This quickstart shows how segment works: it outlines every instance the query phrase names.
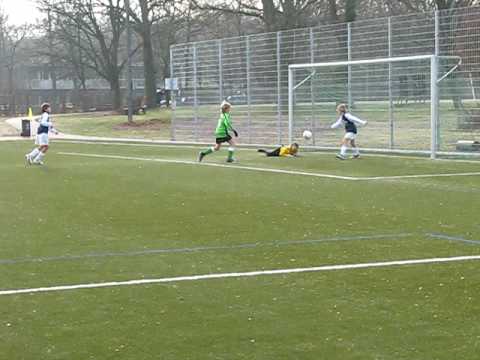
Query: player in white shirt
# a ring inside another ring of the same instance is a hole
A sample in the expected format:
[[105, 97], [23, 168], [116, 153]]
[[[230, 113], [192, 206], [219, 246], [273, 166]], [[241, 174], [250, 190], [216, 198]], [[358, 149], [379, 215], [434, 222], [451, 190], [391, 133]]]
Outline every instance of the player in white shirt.
[[39, 147], [34, 148], [31, 152], [25, 155], [26, 162], [29, 164], [43, 165], [43, 159], [49, 147], [49, 140], [48, 136], [50, 131], [58, 134], [54, 127], [50, 117], [51, 109], [50, 104], [44, 103], [41, 107], [41, 112], [42, 112], [37, 132], [35, 144]]
[[346, 104], [339, 104], [336, 109], [337, 113], [339, 117], [335, 123], [331, 125], [332, 129], [344, 126], [346, 132], [341, 145], [340, 153], [335, 156], [339, 159], [345, 160], [348, 146], [351, 146], [353, 153], [353, 158], [358, 158], [360, 155], [358, 147], [356, 145], [355, 141], [357, 134], [357, 125], [366, 125], [367, 121], [362, 120], [348, 112]]

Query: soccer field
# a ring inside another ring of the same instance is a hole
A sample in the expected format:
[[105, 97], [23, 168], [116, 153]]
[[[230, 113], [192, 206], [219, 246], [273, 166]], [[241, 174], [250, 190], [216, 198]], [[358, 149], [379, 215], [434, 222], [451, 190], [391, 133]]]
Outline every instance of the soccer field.
[[240, 149], [236, 155], [238, 162], [227, 166], [225, 149], [196, 164], [199, 147], [127, 145], [54, 142], [43, 166], [25, 167], [23, 155], [33, 146], [30, 142], [4, 142], [0, 144], [0, 335], [0, 359], [276, 359], [333, 359], [424, 360], [479, 359], [480, 336], [480, 162], [366, 155], [357, 160], [338, 161], [332, 153], [307, 152], [298, 158], [265, 158], [252, 149]]

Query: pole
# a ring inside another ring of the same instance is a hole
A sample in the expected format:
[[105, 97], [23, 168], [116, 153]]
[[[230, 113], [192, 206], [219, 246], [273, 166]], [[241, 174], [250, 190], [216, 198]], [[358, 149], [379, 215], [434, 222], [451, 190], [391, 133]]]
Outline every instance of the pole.
[[[316, 135], [315, 126], [315, 110], [314, 83], [314, 76], [312, 76], [310, 80], [310, 98], [311, 102], [310, 123], [310, 129], [312, 132], [313, 136], [312, 140], [312, 144], [315, 145], [315, 133]], [[310, 46], [310, 63], [314, 63], [315, 59], [314, 46], [314, 37], [313, 28], [310, 28], [309, 34]]]
[[196, 44], [194, 44], [193, 49], [193, 84], [194, 106], [194, 137], [195, 141], [198, 141], [199, 123], [198, 100], [198, 80], [197, 75], [198, 77], [197, 70], [197, 48]]
[[[171, 116], [170, 137], [172, 141], [175, 141], [175, 135], [176, 113], [176, 99], [175, 92], [178, 90], [171, 89], [170, 92], [170, 100]], [[173, 50], [171, 46], [170, 48], [170, 78], [173, 79], [174, 77]]]
[[438, 56], [432, 56], [431, 59], [430, 88], [431, 86], [431, 149], [431, 159], [436, 159], [437, 143], [437, 129], [439, 115], [438, 108], [439, 103], [438, 98], [438, 85], [437, 81], [438, 71]]
[[293, 80], [293, 69], [289, 67], [288, 72], [288, 142], [290, 145], [293, 141], [293, 85], [294, 87]]
[[281, 98], [281, 33], [280, 30], [277, 34], [277, 45], [276, 50], [277, 64], [277, 144], [281, 144], [281, 140], [282, 136], [281, 131], [282, 113], [281, 106], [282, 99]]
[[250, 36], [249, 34], [246, 38], [246, 70], [247, 92], [247, 104], [248, 132], [248, 142], [251, 143], [252, 141], [252, 133], [251, 126], [252, 128], [251, 109], [251, 91], [250, 66], [251, 68], [250, 59]]
[[[435, 57], [436, 57], [440, 55], [440, 24], [439, 11], [435, 9], [434, 16], [434, 22], [435, 30], [434, 28], [435, 34], [435, 50], [434, 48], [435, 53]], [[435, 143], [436, 149], [438, 149], [440, 142], [440, 131], [439, 110], [438, 108], [440, 104], [440, 103], [437, 99], [436, 104], [437, 113], [436, 116], [436, 127], [435, 132], [437, 137]], [[437, 69], [436, 71], [438, 71], [438, 59], [436, 59], [436, 63]], [[437, 72], [435, 75], [437, 79]], [[437, 94], [438, 92], [438, 85], [437, 87]], [[433, 69], [430, 70], [433, 71]]]
[[218, 64], [219, 84], [219, 100], [220, 104], [224, 99], [223, 88], [223, 58], [222, 39], [218, 40]]
[[128, 113], [128, 121], [129, 123], [133, 122], [133, 101], [132, 66], [132, 31], [130, 21], [130, 0], [125, 0], [126, 15], [127, 37], [127, 54], [128, 58], [127, 71], [127, 79]]
[[[393, 105], [392, 82], [392, 64], [390, 61], [388, 65], [389, 66], [388, 71], [388, 85], [389, 107], [389, 113], [390, 135], [390, 149], [394, 149], [394, 124]], [[392, 56], [392, 37], [391, 20], [390, 16], [388, 19], [388, 57], [391, 58]]]
[[[351, 84], [352, 78], [352, 71], [350, 63], [348, 66], [347, 93], [348, 91], [348, 107], [351, 109], [353, 105], [352, 100], [352, 88]], [[351, 41], [351, 22], [347, 23], [347, 60], [350, 61], [352, 60]]]

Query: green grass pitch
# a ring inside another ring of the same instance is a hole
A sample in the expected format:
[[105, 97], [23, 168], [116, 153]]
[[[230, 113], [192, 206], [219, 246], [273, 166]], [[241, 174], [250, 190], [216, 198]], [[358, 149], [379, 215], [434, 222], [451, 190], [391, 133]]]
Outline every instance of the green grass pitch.
[[[217, 167], [194, 164], [199, 148], [191, 147], [138, 146], [53, 142], [44, 167], [25, 167], [23, 156], [33, 145], [29, 142], [0, 142], [0, 291], [19, 289], [199, 275], [446, 257], [480, 255], [480, 175], [458, 176], [454, 174], [480, 172], [479, 162], [431, 161], [424, 158], [365, 156], [358, 160], [337, 161], [331, 153], [305, 153], [299, 158], [266, 158], [252, 150], [240, 149], [234, 166]], [[0, 359], [176, 359], [331, 359], [426, 360], [477, 359], [480, 352], [480, 261], [467, 261], [243, 277], [8, 295], [0, 295]], [[205, 158], [206, 164], [225, 164], [226, 149]], [[322, 174], [355, 178], [382, 177], [375, 180], [350, 180], [316, 177], [307, 174]], [[403, 175], [452, 174], [444, 177], [402, 177]], [[290, 170], [290, 174], [260, 171], [251, 168]], [[182, 163], [159, 162], [154, 159], [186, 161]]]

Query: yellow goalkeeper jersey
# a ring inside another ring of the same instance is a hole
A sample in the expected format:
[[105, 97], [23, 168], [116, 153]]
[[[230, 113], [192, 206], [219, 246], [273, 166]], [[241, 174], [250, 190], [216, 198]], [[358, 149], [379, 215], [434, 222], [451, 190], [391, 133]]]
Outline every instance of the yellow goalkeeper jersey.
[[281, 146], [279, 156], [283, 156], [294, 155], [299, 151], [291, 146]]

